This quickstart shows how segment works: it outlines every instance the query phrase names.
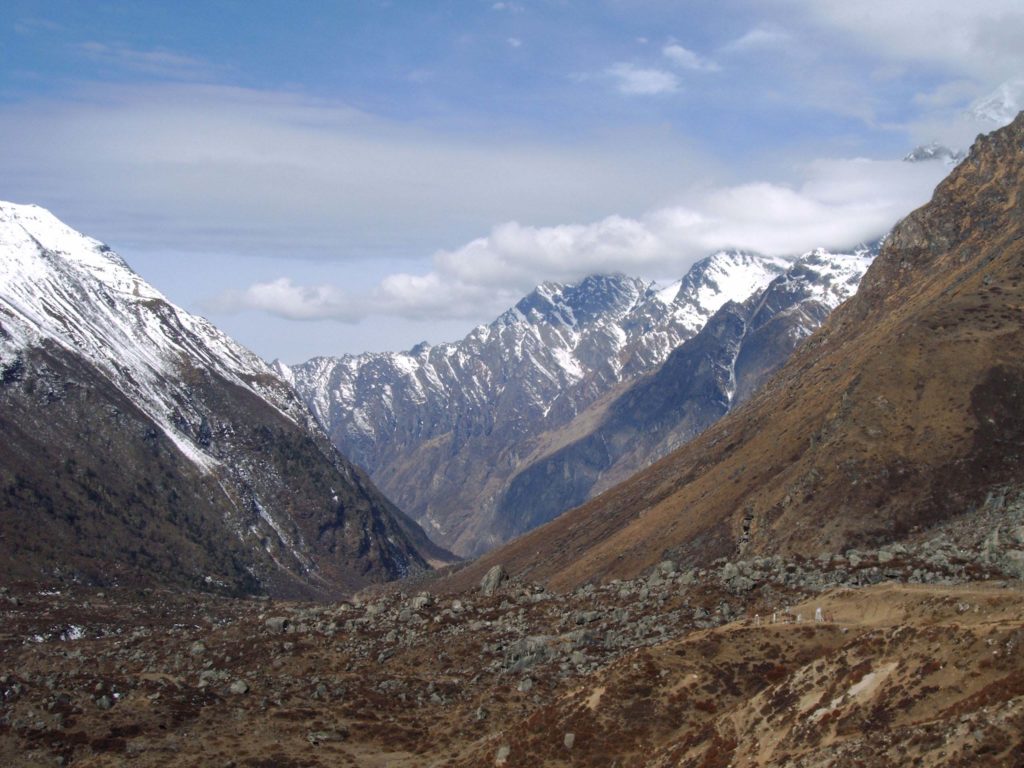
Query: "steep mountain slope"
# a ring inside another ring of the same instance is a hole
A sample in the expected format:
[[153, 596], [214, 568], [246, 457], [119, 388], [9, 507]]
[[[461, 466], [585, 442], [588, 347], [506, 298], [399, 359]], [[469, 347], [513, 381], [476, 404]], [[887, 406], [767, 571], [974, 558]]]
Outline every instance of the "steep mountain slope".
[[742, 301], [784, 271], [789, 262], [738, 252], [720, 252], [700, 262], [677, 284], [658, 292], [639, 280], [619, 275], [590, 277], [575, 285], [545, 283], [488, 326], [480, 326], [459, 342], [434, 346], [420, 345], [408, 352], [315, 359], [291, 368], [278, 364], [278, 370], [292, 381], [342, 452], [369, 471], [377, 484], [429, 530], [432, 537], [459, 553], [476, 554], [502, 541], [491, 524], [497, 498], [545, 431], [563, 425], [617, 385], [659, 365], [680, 342], [693, 336], [714, 312], [728, 301]]
[[853, 254], [832, 254], [819, 249], [801, 258], [783, 274], [742, 303], [728, 302], [712, 316], [702, 330], [675, 350], [657, 370], [639, 379], [609, 403], [598, 403], [561, 430], [566, 436], [552, 435], [547, 439], [554, 448], [530, 463], [512, 479], [496, 510], [495, 521], [507, 539], [524, 532], [587, 500], [592, 495], [622, 481], [687, 442], [752, 395], [764, 380], [786, 361], [798, 344], [815, 330], [838, 305], [853, 295], [876, 250], [863, 249]]
[[40, 207], [0, 203], [0, 544], [0, 555], [13, 574], [108, 583], [136, 578], [221, 587], [235, 592], [268, 589], [279, 594], [332, 593], [426, 569], [431, 546], [421, 531], [375, 490], [367, 477], [335, 452], [291, 389], [260, 360], [205, 321], [176, 308], [101, 243], [76, 233]]
[[969, 527], [984, 512], [999, 511], [995, 486], [1019, 487], [1024, 458], [1018, 447], [1024, 442], [1024, 334], [1020, 315], [1024, 297], [1024, 114], [1007, 127], [977, 140], [969, 155], [936, 190], [931, 202], [899, 223], [867, 273], [856, 296], [836, 311], [825, 325], [751, 401], [639, 476], [481, 560], [458, 577], [470, 581], [496, 562], [559, 586], [638, 573], [667, 555], [688, 563], [738, 554], [833, 552], [910, 537], [943, 521], [962, 518]]

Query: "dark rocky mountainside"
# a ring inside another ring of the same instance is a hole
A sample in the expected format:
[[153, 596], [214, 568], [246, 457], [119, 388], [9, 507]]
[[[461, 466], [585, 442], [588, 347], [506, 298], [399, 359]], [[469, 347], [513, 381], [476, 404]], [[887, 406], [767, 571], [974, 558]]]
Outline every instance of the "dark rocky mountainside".
[[0, 203], [0, 538], [0, 554], [11, 577], [103, 584], [154, 582], [223, 590], [312, 596], [334, 594], [425, 570], [430, 559], [448, 560], [414, 524], [376, 490], [366, 475], [338, 455], [288, 385], [258, 358], [203, 321], [173, 306], [104, 246], [69, 229], [41, 208]]
[[[666, 556], [694, 565], [721, 557], [776, 553], [831, 553], [919, 536], [946, 520], [971, 520], [998, 507], [997, 485], [1019, 486], [1022, 468], [1024, 373], [1024, 334], [1020, 312], [1024, 296], [1024, 115], [1009, 126], [977, 140], [969, 155], [936, 190], [930, 203], [908, 216], [894, 229], [863, 281], [857, 295], [843, 306], [748, 403], [642, 474], [479, 561], [460, 576], [469, 583], [495, 563], [558, 586], [638, 574]], [[1020, 547], [1010, 557], [1024, 558]]]
[[[502, 507], [510, 492], [510, 483], [554, 450], [589, 430], [611, 398], [639, 376], [656, 369], [683, 342], [694, 337], [714, 313], [730, 302], [743, 302], [793, 266], [791, 262], [738, 252], [719, 252], [696, 264], [682, 280], [660, 291], [625, 275], [593, 275], [574, 285], [543, 284], [488, 326], [480, 326], [456, 344], [421, 345], [408, 352], [315, 359], [296, 367], [278, 367], [293, 382], [343, 453], [367, 468], [379, 486], [442, 543], [465, 555], [479, 554], [582, 500], [574, 496], [567, 505], [560, 491], [550, 496], [543, 514], [505, 514]], [[818, 287], [835, 286], [818, 297], [829, 308], [848, 295], [850, 273], [866, 268], [866, 253], [856, 256], [808, 255], [807, 268], [817, 272]], [[801, 316], [802, 329], [793, 333], [807, 333], [820, 322], [820, 311], [810, 309]], [[657, 457], [636, 446], [633, 468], [640, 468]], [[787, 354], [792, 344], [763, 345], [765, 352]]]

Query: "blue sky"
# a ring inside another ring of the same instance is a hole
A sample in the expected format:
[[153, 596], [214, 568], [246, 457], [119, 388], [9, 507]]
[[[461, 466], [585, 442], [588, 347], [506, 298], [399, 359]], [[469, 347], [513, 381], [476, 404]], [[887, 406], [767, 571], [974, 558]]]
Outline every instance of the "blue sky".
[[[573, 280], [595, 271], [615, 270], [665, 280], [677, 278], [698, 258], [719, 247], [741, 247], [782, 254], [849, 245], [881, 233], [926, 198], [946, 168], [899, 161], [914, 145], [936, 139], [960, 148], [1006, 119], [1024, 95], [1024, 7], [1016, 0], [910, 2], [794, 0], [664, 2], [656, 0], [474, 2], [55, 2], [8, 0], [0, 25], [0, 198], [44, 205], [73, 226], [110, 244], [173, 301], [205, 315], [263, 356], [297, 362], [314, 355], [398, 348], [458, 338], [543, 279]], [[986, 113], [969, 111], [995, 94]]]

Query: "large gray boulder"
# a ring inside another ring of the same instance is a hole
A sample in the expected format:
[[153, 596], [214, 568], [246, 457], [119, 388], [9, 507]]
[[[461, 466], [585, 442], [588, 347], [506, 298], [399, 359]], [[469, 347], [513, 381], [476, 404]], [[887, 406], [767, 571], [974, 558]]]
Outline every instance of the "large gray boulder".
[[499, 564], [492, 567], [483, 578], [480, 583], [480, 591], [486, 596], [491, 596], [508, 577], [508, 575], [503, 566]]

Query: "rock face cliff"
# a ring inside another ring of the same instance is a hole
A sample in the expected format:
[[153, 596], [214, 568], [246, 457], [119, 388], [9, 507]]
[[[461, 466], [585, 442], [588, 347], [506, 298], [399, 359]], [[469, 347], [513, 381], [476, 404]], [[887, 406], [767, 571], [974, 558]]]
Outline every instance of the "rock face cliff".
[[205, 321], [172, 305], [103, 244], [75, 232], [40, 207], [0, 203], [0, 552], [10, 573], [25, 577], [99, 583], [159, 581], [239, 592], [268, 591], [286, 596], [331, 594], [427, 569], [429, 557], [443, 558], [418, 527], [377, 491], [367, 476], [337, 453], [289, 386], [258, 358]]
[[833, 553], [921, 535], [939, 525], [964, 525], [998, 513], [998, 498], [1019, 491], [1024, 459], [1019, 447], [1024, 441], [1024, 333], [1020, 314], [1024, 293], [1024, 118], [977, 140], [967, 158], [937, 187], [931, 202], [899, 222], [867, 272], [855, 297], [839, 308], [752, 399], [690, 443], [627, 482], [479, 561], [474, 570], [502, 562], [509, 568], [560, 585], [635, 574], [666, 557], [693, 564], [738, 555]]
[[[476, 555], [578, 503], [580, 495], [555, 489], [545, 497], [535, 486], [512, 491], [509, 485], [566, 442], [572, 442], [602, 419], [609, 400], [636, 379], [658, 368], [681, 343], [694, 338], [717, 312], [741, 312], [741, 303], [760, 293], [775, 279], [785, 275], [788, 286], [817, 281], [825, 303], [792, 313], [791, 341], [815, 328], [832, 305], [856, 286], [845, 270], [863, 271], [867, 250], [852, 258], [820, 252], [806, 256], [797, 272], [790, 261], [737, 252], [719, 252], [696, 264], [681, 281], [660, 290], [625, 275], [590, 276], [576, 285], [543, 284], [488, 326], [480, 326], [459, 342], [431, 347], [423, 343], [408, 352], [315, 359], [291, 368], [278, 364], [279, 370], [292, 381], [342, 452], [367, 468], [377, 483], [441, 542], [462, 554]], [[675, 441], [692, 435], [723, 411], [717, 404], [656, 446], [634, 445], [632, 467], [643, 467]], [[776, 367], [793, 346], [788, 340], [776, 345], [760, 342], [762, 361], [741, 365], [740, 399], [744, 398], [754, 366]], [[751, 321], [766, 324], [772, 301], [797, 302], [780, 283], [772, 297]], [[510, 510], [510, 492], [528, 506], [538, 501], [544, 508], [524, 514]], [[746, 344], [748, 358], [759, 344]]]

